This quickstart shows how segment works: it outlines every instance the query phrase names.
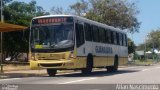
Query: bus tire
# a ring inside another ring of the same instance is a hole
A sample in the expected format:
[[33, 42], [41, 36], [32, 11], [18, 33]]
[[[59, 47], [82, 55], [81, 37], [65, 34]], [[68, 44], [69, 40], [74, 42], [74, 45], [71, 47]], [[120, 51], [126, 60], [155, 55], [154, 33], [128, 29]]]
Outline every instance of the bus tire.
[[93, 57], [90, 53], [87, 57], [86, 66], [87, 67], [81, 70], [82, 72], [82, 74], [88, 74], [92, 72], [93, 64]]
[[57, 71], [56, 69], [47, 69], [47, 72], [50, 77], [52, 77], [56, 75]]
[[114, 61], [114, 65], [112, 66], [108, 66], [106, 67], [108, 72], [116, 72], [118, 69], [118, 56], [115, 56]]

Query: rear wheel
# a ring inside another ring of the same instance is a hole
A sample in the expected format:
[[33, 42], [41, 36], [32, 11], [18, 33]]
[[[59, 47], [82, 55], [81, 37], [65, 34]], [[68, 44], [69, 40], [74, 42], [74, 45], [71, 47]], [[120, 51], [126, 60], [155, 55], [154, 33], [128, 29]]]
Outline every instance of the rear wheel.
[[86, 68], [85, 68], [81, 70], [82, 74], [88, 74], [92, 72], [93, 64], [93, 56], [92, 55], [88, 55], [86, 64]]
[[118, 56], [116, 56], [114, 60], [114, 66], [108, 66], [106, 67], [108, 72], [116, 72], [118, 69]]
[[52, 77], [56, 75], [57, 71], [58, 70], [52, 69], [47, 69], [47, 72], [50, 77]]

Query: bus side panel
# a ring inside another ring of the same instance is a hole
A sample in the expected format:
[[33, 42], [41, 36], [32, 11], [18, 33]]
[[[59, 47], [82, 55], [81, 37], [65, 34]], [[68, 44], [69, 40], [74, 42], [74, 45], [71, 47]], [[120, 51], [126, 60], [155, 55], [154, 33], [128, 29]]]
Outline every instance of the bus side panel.
[[75, 67], [78, 68], [85, 68], [86, 66], [86, 61], [87, 57], [77, 57], [77, 58], [74, 62]]
[[94, 59], [93, 63], [94, 65], [92, 66], [96, 67], [107, 66], [107, 57], [101, 57], [103, 56], [99, 57], [93, 57], [93, 61]]
[[114, 57], [112, 56], [108, 56], [108, 66], [113, 66], [114, 64]]
[[128, 63], [128, 57], [120, 57], [119, 60], [119, 65], [124, 65]]
[[113, 66], [114, 62], [114, 58], [112, 57], [102, 56], [98, 56], [100, 57], [94, 57], [94, 67], [102, 67], [109, 66]]

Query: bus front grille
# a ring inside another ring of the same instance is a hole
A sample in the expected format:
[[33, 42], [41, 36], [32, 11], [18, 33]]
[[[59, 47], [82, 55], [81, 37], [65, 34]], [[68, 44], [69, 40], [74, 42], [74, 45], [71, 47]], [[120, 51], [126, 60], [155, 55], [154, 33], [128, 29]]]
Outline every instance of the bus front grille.
[[62, 63], [58, 63], [60, 64], [40, 64], [40, 66], [45, 67], [55, 67], [62, 66]]
[[56, 60], [65, 59], [65, 54], [63, 53], [58, 54], [54, 54], [50, 53], [52, 54], [39, 53], [38, 55], [37, 53], [37, 59], [40, 60]]

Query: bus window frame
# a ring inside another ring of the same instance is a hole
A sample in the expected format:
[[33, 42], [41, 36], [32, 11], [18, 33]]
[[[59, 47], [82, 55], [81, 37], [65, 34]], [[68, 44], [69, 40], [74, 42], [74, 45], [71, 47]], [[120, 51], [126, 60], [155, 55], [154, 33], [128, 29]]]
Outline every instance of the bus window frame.
[[[88, 41], [92, 41], [93, 40], [92, 35], [92, 25], [88, 24], [89, 23], [84, 23], [84, 31], [85, 35], [84, 33], [85, 37], [85, 40]], [[89, 35], [89, 36], [88, 37], [88, 35]]]
[[[106, 43], [106, 37], [105, 39], [106, 36], [105, 29], [101, 27], [99, 27], [99, 42], [104, 43]], [[100, 34], [101, 34], [101, 35], [100, 36]]]
[[121, 45], [120, 44], [119, 32], [116, 32], [116, 37], [117, 45]]
[[[76, 36], [76, 45], [78, 47], [85, 43], [84, 25], [82, 23], [79, 23], [79, 22], [75, 22], [75, 33], [76, 35], [75, 36]], [[78, 34], [77, 34], [77, 31], [81, 32], [81, 34], [82, 36], [79, 36], [79, 37], [77, 36]], [[80, 26], [79, 25], [81, 25], [82, 26], [82, 30], [79, 31], [79, 28]], [[77, 29], [77, 25], [78, 25], [78, 29]], [[79, 38], [79, 41], [78, 41], [78, 38]], [[77, 38], [78, 37], [78, 38]]]
[[[92, 25], [92, 30], [93, 38], [93, 42], [99, 42], [99, 31], [98, 26]], [[95, 36], [95, 34], [96, 34], [96, 35]]]

